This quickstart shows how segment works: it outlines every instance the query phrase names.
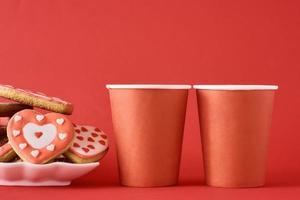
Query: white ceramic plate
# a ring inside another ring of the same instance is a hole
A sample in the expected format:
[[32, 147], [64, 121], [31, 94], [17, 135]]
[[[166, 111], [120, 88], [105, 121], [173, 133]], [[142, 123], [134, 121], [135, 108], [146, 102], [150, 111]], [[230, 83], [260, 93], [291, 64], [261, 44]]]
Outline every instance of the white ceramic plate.
[[55, 162], [48, 164], [34, 164], [23, 162], [16, 162], [14, 163], [0, 163], [0, 185], [13, 186], [61, 186], [70, 185], [71, 181], [84, 175], [96, 168], [100, 164], [97, 162], [93, 163], [81, 164], [77, 164], [61, 162]]

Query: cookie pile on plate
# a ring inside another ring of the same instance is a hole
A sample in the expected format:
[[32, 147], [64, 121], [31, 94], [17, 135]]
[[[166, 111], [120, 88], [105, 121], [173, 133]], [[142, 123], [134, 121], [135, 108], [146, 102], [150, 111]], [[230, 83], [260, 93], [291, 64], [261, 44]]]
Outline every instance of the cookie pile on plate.
[[[108, 151], [108, 142], [106, 134], [98, 128], [91, 126], [73, 124], [66, 116], [72, 114], [73, 108], [72, 104], [55, 97], [51, 97], [39, 92], [34, 92], [17, 88], [7, 85], [0, 85], [0, 97], [15, 101], [11, 102], [0, 103], [0, 162], [11, 162], [22, 161], [37, 164], [43, 164], [56, 161], [61, 161], [77, 163], [86, 163], [99, 161]], [[34, 108], [39, 108], [40, 111], [34, 110]]]

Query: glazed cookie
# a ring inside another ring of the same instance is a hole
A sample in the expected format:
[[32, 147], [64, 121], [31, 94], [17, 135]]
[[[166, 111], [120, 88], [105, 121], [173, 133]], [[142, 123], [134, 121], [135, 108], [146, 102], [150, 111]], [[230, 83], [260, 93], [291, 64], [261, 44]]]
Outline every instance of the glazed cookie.
[[0, 117], [10, 117], [15, 114], [15, 113], [25, 109], [32, 109], [32, 106], [22, 104], [13, 102], [2, 102], [4, 103], [0, 103]]
[[0, 117], [0, 126], [2, 127], [6, 127], [10, 118], [8, 117]]
[[106, 134], [104, 132], [97, 128], [92, 126], [74, 125], [75, 131], [75, 137], [73, 145], [72, 145], [68, 151], [66, 151], [64, 155], [72, 161], [76, 163], [87, 163], [99, 161], [106, 153], [108, 150], [108, 142]]
[[21, 111], [17, 113], [9, 120], [7, 128], [7, 134], [9, 142], [14, 150], [23, 161], [38, 164], [46, 163], [66, 151], [72, 144], [74, 137], [74, 130], [73, 125], [66, 116], [58, 113], [49, 113], [44, 115], [36, 111], [27, 109]]
[[5, 135], [6, 137], [6, 129], [8, 122], [10, 118], [8, 117], [0, 117], [0, 135]]
[[12, 148], [10, 144], [9, 145], [6, 133], [6, 128], [5, 130], [5, 134], [0, 133], [0, 162], [7, 162], [12, 160], [16, 157], [17, 157], [16, 153], [15, 152]]
[[34, 92], [17, 88], [12, 87], [14, 86], [4, 85], [0, 85], [0, 96], [6, 98], [25, 104], [55, 112], [57, 112], [65, 114], [71, 114], [73, 110], [73, 107], [71, 103], [62, 100], [56, 97], [50, 97], [45, 95], [45, 94], [38, 92]]

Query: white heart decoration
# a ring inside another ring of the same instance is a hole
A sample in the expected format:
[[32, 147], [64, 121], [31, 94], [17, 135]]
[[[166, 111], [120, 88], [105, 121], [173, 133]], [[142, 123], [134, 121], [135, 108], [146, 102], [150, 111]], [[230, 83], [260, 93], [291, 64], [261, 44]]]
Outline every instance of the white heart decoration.
[[58, 136], [61, 140], [64, 140], [66, 137], [67, 136], [66, 133], [59, 133]]
[[15, 138], [17, 136], [20, 135], [20, 131], [18, 130], [13, 130], [13, 131], [12, 133]]
[[54, 151], [55, 145], [53, 144], [48, 145], [46, 148], [46, 149], [50, 151]]
[[[25, 125], [22, 130], [25, 139], [30, 146], [36, 149], [40, 149], [45, 147], [49, 145], [55, 138], [57, 133], [57, 129], [56, 128], [53, 124], [49, 124], [43, 125], [41, 126], [33, 123], [29, 123]], [[43, 133], [38, 139], [35, 134], [37, 132], [41, 132]]]
[[14, 121], [17, 122], [21, 120], [23, 118], [19, 115], [17, 115], [14, 117]]
[[19, 148], [23, 150], [23, 149], [27, 147], [27, 144], [25, 143], [20, 143], [19, 146]]
[[44, 119], [44, 115], [36, 115], [37, 122], [38, 121], [42, 121]]
[[37, 157], [39, 155], [39, 151], [37, 150], [33, 150], [32, 152], [31, 150], [31, 154], [33, 157]]
[[57, 124], [62, 125], [64, 123], [64, 119], [63, 118], [59, 118], [57, 119], [56, 120]]

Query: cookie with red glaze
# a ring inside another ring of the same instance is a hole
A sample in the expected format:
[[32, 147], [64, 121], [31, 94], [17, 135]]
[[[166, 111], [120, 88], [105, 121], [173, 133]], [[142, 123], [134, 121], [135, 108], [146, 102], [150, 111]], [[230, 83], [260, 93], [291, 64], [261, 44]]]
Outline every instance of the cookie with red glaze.
[[69, 150], [64, 153], [64, 155], [72, 161], [76, 163], [87, 163], [94, 162], [98, 161], [104, 157], [108, 150], [108, 141], [107, 136], [103, 131], [98, 128], [92, 126], [82, 125], [74, 125], [75, 133], [75, 138], [73, 144], [69, 149]]
[[0, 132], [0, 162], [7, 162], [13, 160], [17, 155], [14, 151], [11, 146], [8, 142], [8, 139], [6, 134], [6, 127], [0, 128], [4, 130], [5, 130], [5, 133]]
[[17, 156], [16, 154], [9, 143], [8, 144], [8, 140], [6, 130], [7, 124], [9, 120], [9, 118], [7, 117], [0, 117], [0, 162], [7, 162], [12, 160]]
[[[5, 144], [1, 144], [2, 142], [0, 141], [0, 162], [7, 162], [13, 160], [16, 156], [17, 158], [17, 155], [8, 142], [3, 143]], [[4, 141], [6, 141], [5, 139]]]
[[8, 117], [0, 117], [0, 136], [5, 136], [6, 138], [6, 130], [7, 124], [10, 118]]
[[32, 106], [37, 107], [51, 111], [66, 114], [71, 114], [73, 110], [73, 107], [71, 103], [67, 102], [56, 97], [50, 97], [40, 92], [33, 92], [29, 90], [26, 90], [18, 88], [8, 85], [0, 85], [0, 97], [2, 97], [16, 101], [21, 103], [24, 104]]
[[41, 164], [46, 163], [50, 160], [55, 158], [63, 153], [71, 146], [74, 139], [74, 130], [73, 125], [69, 119], [64, 115], [57, 113], [49, 113], [45, 115], [33, 110], [26, 109], [21, 111], [17, 113], [9, 120], [7, 128], [7, 134], [9, 142], [12, 147], [18, 155], [23, 161], [32, 163], [37, 164]]

